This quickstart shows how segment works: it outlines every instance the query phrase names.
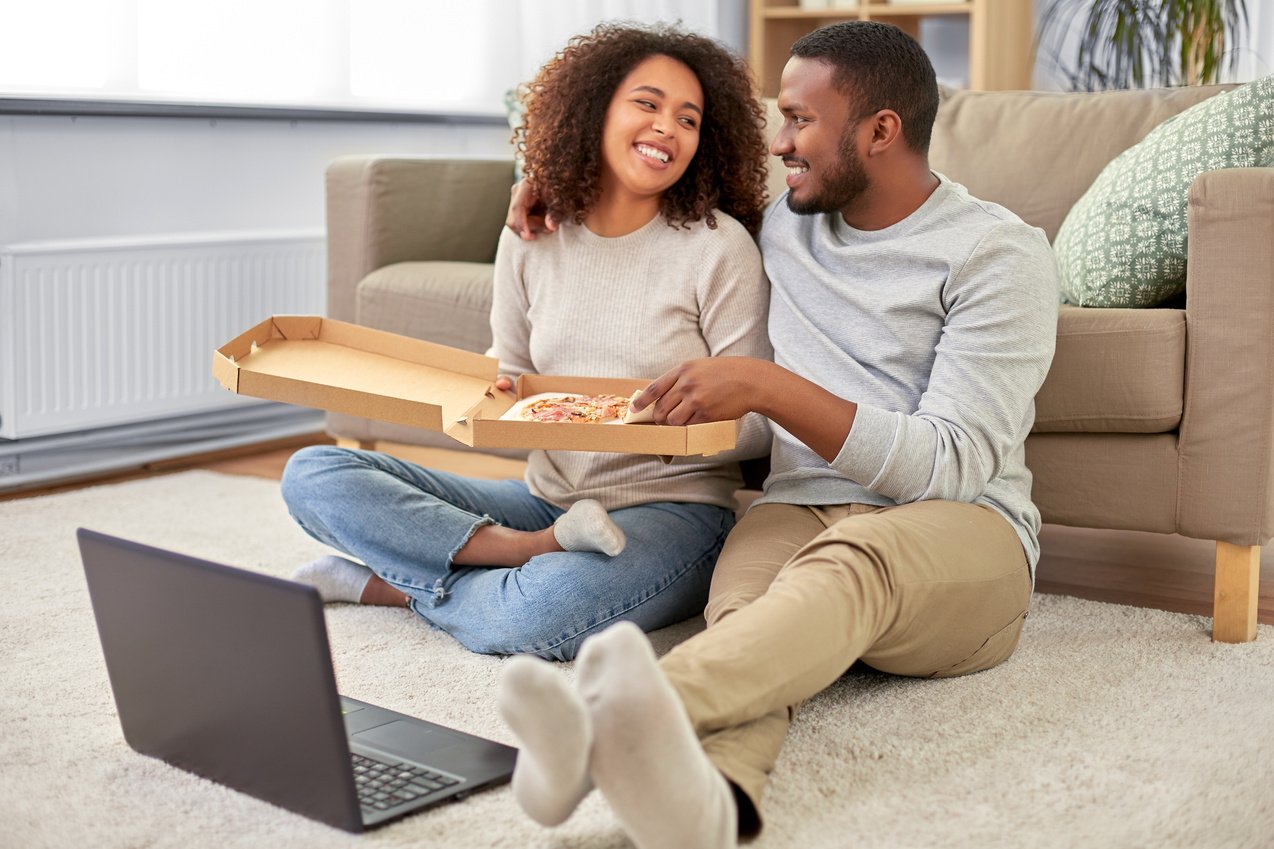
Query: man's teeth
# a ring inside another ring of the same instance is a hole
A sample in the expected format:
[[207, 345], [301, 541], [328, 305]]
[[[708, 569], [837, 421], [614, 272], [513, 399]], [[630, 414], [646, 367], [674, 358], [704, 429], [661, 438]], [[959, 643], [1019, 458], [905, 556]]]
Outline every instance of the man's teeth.
[[785, 163], [787, 170], [790, 175], [799, 175], [808, 172], [809, 168], [808, 166], [795, 163]]
[[642, 145], [638, 145], [637, 149], [639, 153], [647, 157], [652, 158], [664, 163], [669, 162], [669, 157], [667, 153], [650, 146]]

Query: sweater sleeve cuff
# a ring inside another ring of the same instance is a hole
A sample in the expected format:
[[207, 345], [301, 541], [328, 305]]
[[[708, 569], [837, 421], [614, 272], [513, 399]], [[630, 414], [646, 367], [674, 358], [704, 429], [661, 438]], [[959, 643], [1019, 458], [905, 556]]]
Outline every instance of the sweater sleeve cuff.
[[860, 404], [857, 409], [852, 427], [840, 451], [831, 464], [832, 468], [856, 483], [870, 488], [880, 476], [896, 440], [902, 414]]

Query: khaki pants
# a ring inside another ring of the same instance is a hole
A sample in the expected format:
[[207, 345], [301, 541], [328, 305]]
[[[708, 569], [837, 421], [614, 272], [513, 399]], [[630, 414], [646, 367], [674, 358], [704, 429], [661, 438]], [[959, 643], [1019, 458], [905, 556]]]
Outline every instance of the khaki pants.
[[1015, 648], [1030, 601], [1031, 578], [1022, 545], [1009, 522], [989, 507], [946, 501], [926, 501], [886, 508], [857, 505], [819, 507], [764, 503], [751, 509], [731, 533], [716, 566], [707, 612], [709, 628], [667, 653], [660, 665], [677, 691], [710, 759], [738, 790], [741, 836], [760, 829], [759, 800], [797, 706], [833, 683], [858, 659], [881, 671], [905, 676], [948, 677], [989, 669], [1009, 657]]

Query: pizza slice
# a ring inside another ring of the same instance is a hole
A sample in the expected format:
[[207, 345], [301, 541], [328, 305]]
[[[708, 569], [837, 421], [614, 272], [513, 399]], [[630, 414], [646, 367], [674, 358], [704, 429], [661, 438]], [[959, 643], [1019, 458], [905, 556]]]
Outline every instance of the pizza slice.
[[520, 417], [524, 420], [538, 422], [562, 422], [600, 424], [623, 420], [629, 408], [629, 397], [607, 394], [590, 395], [586, 394], [558, 394], [529, 400], [520, 410]]

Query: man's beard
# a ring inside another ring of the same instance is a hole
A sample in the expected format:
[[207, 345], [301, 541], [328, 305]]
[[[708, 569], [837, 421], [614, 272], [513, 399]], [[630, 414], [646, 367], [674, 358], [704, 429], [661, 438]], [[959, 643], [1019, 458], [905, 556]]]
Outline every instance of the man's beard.
[[840, 143], [839, 156], [835, 165], [826, 172], [819, 181], [819, 190], [811, 197], [797, 202], [790, 190], [787, 196], [787, 206], [793, 213], [805, 215], [839, 212], [847, 207], [869, 187], [869, 180], [855, 147], [852, 131], [854, 125], [849, 125], [843, 134]]

